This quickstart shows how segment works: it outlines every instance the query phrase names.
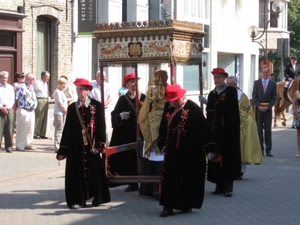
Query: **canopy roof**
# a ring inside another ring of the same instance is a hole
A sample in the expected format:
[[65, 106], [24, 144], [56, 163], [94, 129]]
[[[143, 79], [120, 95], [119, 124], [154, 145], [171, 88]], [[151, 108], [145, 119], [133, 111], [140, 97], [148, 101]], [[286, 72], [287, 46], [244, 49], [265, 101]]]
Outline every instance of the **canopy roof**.
[[173, 20], [161, 20], [157, 21], [140, 21], [116, 23], [100, 23], [96, 24], [96, 30], [92, 33], [98, 40], [100, 51], [99, 61], [102, 66], [111, 66], [121, 64], [131, 66], [136, 63], [149, 64], [170, 63], [175, 65], [178, 64], [182, 64], [199, 65], [201, 62], [201, 53], [203, 49], [202, 40], [205, 34], [202, 24]]

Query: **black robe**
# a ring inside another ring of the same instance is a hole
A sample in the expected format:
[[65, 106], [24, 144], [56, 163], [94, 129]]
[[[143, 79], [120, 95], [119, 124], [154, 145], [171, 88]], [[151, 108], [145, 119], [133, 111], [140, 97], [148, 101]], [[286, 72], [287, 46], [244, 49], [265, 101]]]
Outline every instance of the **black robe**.
[[[113, 131], [111, 137], [110, 146], [116, 146], [133, 142], [137, 142], [137, 119], [135, 110], [132, 106], [127, 100], [125, 94], [119, 98], [117, 103], [114, 109], [111, 113], [111, 119]], [[109, 172], [113, 175], [138, 175], [137, 164], [137, 153], [135, 149], [134, 149], [114, 154], [109, 156], [108, 162], [109, 168], [108, 166]], [[130, 117], [125, 120], [121, 120], [120, 113], [125, 111], [128, 112], [130, 111]], [[142, 103], [145, 99], [145, 95], [141, 93], [140, 99], [140, 103], [138, 107], [141, 107]], [[134, 106], [136, 105], [135, 98], [132, 99], [129, 97], [128, 98]], [[126, 92], [128, 96], [129, 92]]]
[[[176, 113], [168, 128], [168, 121], [174, 110], [174, 107], [169, 107], [170, 103], [166, 102], [164, 109], [159, 133], [158, 146], [161, 150], [163, 146], [166, 146], [166, 153], [164, 159], [164, 164], [161, 177], [160, 186], [160, 197], [159, 204], [174, 209], [201, 208], [204, 197], [206, 160], [205, 155], [209, 152], [218, 152], [217, 146], [214, 140], [212, 131], [207, 121], [203, 115], [201, 108], [195, 103], [189, 100], [188, 99], [183, 108]], [[183, 115], [185, 111], [187, 114]]]
[[207, 177], [208, 181], [215, 183], [222, 182], [221, 179], [225, 178], [225, 179], [233, 181], [236, 178], [240, 176], [241, 170], [241, 162], [240, 139], [240, 121], [238, 101], [236, 88], [232, 87], [226, 87], [222, 93], [218, 94], [215, 90], [211, 91], [208, 96], [208, 101], [206, 109], [207, 113], [207, 119], [211, 126], [214, 132], [215, 138], [222, 156], [222, 161], [217, 163], [209, 161], [208, 164], [208, 172]]
[[[91, 147], [90, 144], [84, 147], [82, 135], [82, 128], [77, 115], [76, 110], [76, 102], [68, 106], [68, 111], [59, 149], [57, 155], [66, 155], [65, 188], [65, 193], [67, 205], [71, 208], [73, 205], [77, 204], [84, 207], [87, 199], [94, 198], [92, 203], [96, 205], [98, 204], [105, 203], [110, 201], [110, 196], [104, 166], [104, 161], [100, 156], [100, 154], [92, 154], [90, 151]], [[105, 143], [106, 139], [104, 113], [101, 105], [102, 104], [92, 98], [89, 107], [80, 107], [79, 111], [88, 130], [90, 132], [91, 129], [88, 124], [90, 123], [91, 115], [91, 105], [95, 107], [96, 112], [94, 125], [95, 145], [96, 148], [100, 147], [101, 143]]]

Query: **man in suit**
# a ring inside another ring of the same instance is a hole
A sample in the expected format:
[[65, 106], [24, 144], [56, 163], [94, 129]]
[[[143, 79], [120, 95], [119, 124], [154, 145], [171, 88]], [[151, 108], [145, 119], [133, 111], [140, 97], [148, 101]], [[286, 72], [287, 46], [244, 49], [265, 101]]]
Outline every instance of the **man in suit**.
[[287, 92], [289, 85], [293, 79], [297, 78], [300, 73], [300, 65], [297, 65], [297, 56], [292, 56], [289, 64], [286, 66], [284, 74], [286, 83], [285, 82], [284, 91], [284, 99], [287, 99]]
[[261, 76], [262, 78], [255, 81], [252, 94], [252, 98], [254, 103], [256, 107], [256, 119], [258, 132], [262, 153], [264, 156], [264, 141], [265, 139], [266, 153], [267, 156], [272, 157], [273, 155], [271, 151], [272, 147], [271, 129], [272, 123], [272, 108], [275, 103], [276, 99], [276, 82], [270, 79], [270, 72], [268, 66], [263, 66], [261, 69]]

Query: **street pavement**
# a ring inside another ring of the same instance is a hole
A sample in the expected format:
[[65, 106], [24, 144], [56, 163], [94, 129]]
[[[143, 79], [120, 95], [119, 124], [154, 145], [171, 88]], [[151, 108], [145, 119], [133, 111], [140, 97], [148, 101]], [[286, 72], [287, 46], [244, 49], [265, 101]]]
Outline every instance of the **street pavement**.
[[[206, 182], [205, 199], [201, 210], [194, 210], [189, 214], [180, 214], [175, 211], [175, 215], [164, 218], [158, 217], [162, 207], [158, 205], [158, 201], [151, 197], [141, 196], [136, 192], [124, 192], [125, 186], [111, 188], [111, 202], [95, 208], [90, 207], [77, 210], [69, 209], [66, 205], [64, 195], [64, 175], [65, 161], [59, 163], [55, 158], [52, 139], [44, 140], [34, 140], [34, 144], [37, 150], [30, 150], [23, 152], [15, 151], [11, 154], [7, 153], [3, 148], [0, 152], [0, 225], [13, 225], [26, 224], [30, 225], [41, 224], [45, 225], [50, 224], [66, 225], [101, 224], [109, 225], [120, 224], [181, 224], [201, 224], [212, 225], [224, 224], [228, 225], [247, 224], [267, 225], [271, 224], [300, 225], [300, 158], [294, 157], [297, 151], [296, 138], [296, 130], [291, 128], [291, 119], [285, 127], [280, 126], [273, 129], [273, 151], [274, 157], [265, 157], [265, 162], [260, 165], [248, 165], [243, 180], [234, 181], [233, 197], [215, 196], [210, 194], [214, 189], [214, 184]], [[47, 135], [52, 138], [53, 133]]]

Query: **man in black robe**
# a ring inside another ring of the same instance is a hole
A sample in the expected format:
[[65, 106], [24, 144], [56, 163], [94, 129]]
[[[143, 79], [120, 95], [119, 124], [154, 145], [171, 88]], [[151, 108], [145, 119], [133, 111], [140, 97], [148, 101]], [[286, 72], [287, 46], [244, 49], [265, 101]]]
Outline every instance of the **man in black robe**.
[[[137, 119], [136, 110], [140, 108], [145, 98], [145, 94], [136, 92], [136, 78], [134, 72], [125, 76], [123, 84], [128, 90], [126, 94], [120, 97], [114, 109], [111, 113], [111, 119], [113, 130], [111, 139], [110, 146], [116, 146], [129, 143], [136, 142], [138, 136], [137, 131]], [[110, 175], [124, 175], [131, 176], [138, 175], [137, 160], [137, 153], [135, 149], [133, 149], [115, 154], [109, 156], [108, 161], [108, 167]], [[138, 183], [130, 183], [128, 187], [124, 190], [127, 192], [139, 190]], [[137, 106], [135, 96], [138, 95], [139, 102]]]
[[[105, 125], [102, 103], [88, 97], [88, 93], [92, 88], [88, 80], [78, 78], [74, 83], [76, 86], [78, 96], [78, 100], [70, 105], [69, 105], [65, 124], [60, 144], [60, 147], [56, 156], [58, 160], [66, 159], [65, 186], [65, 191], [66, 201], [69, 208], [77, 209], [81, 207], [86, 207], [86, 201], [93, 197], [92, 206], [97, 207], [102, 203], [106, 203], [110, 201], [110, 195], [106, 178], [104, 164], [104, 160], [101, 158], [100, 153], [104, 148], [104, 144], [106, 140]], [[85, 128], [86, 132], [83, 132], [83, 125]]]
[[228, 76], [228, 75], [223, 68], [214, 68], [212, 72], [215, 84], [215, 89], [210, 92], [208, 96], [208, 100], [206, 109], [207, 113], [207, 118], [213, 130], [217, 144], [222, 156], [222, 162], [208, 162], [208, 170], [207, 179], [211, 182], [216, 183], [216, 187], [212, 194], [223, 194], [227, 197], [231, 197], [233, 189], [233, 181], [241, 175], [241, 162], [240, 139], [240, 121], [238, 100], [236, 88], [225, 85], [225, 80]]
[[[162, 117], [157, 144], [160, 149], [165, 153], [164, 162], [160, 183], [160, 195], [159, 204], [163, 206], [163, 210], [159, 215], [165, 217], [173, 214], [173, 209], [180, 210], [180, 213], [189, 213], [194, 208], [200, 209], [202, 205], [204, 197], [206, 160], [205, 155], [210, 154], [218, 155], [218, 149], [214, 139], [212, 131], [199, 106], [195, 102], [185, 99], [186, 90], [182, 89], [179, 85], [167, 85], [164, 97], [167, 101], [165, 105]], [[219, 157], [215, 157], [214, 160], [218, 160]]]

